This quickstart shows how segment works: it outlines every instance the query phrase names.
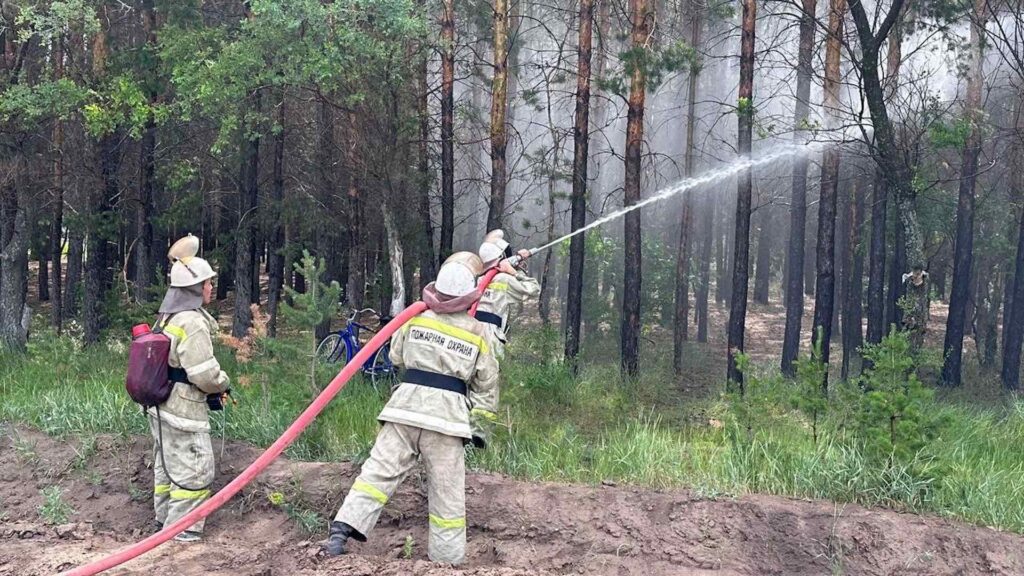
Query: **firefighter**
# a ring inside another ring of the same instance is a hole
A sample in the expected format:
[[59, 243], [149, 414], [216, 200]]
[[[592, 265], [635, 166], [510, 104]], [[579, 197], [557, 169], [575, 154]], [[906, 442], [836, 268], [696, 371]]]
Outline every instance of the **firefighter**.
[[464, 560], [466, 537], [464, 445], [469, 442], [480, 448], [486, 447], [488, 423], [494, 421], [498, 395], [498, 365], [489, 342], [487, 327], [468, 315], [468, 309], [477, 300], [476, 279], [484, 270], [478, 255], [462, 251], [445, 260], [435, 281], [423, 290], [423, 300], [429, 309], [412, 319], [391, 338], [391, 362], [405, 370], [400, 383], [377, 419], [383, 424], [371, 452], [330, 527], [329, 539], [322, 546], [329, 556], [344, 555], [349, 537], [364, 543], [386, 503], [418, 460], [424, 464], [428, 486], [429, 559], [437, 563], [459, 564]]
[[[198, 251], [198, 239], [190, 235], [175, 243], [168, 255], [171, 260], [170, 286], [159, 309], [157, 325], [171, 341], [169, 356], [169, 377], [174, 383], [170, 396], [165, 402], [147, 411], [154, 442], [154, 507], [158, 526], [172, 524], [205, 501], [211, 494], [209, 487], [215, 477], [215, 465], [210, 433], [208, 409], [219, 409], [221, 396], [229, 388], [229, 379], [214, 356], [213, 337], [218, 331], [217, 322], [202, 308], [212, 300], [212, 279], [217, 275], [208, 262], [195, 256]], [[200, 520], [174, 538], [182, 543], [199, 541], [205, 521]]]
[[[499, 272], [490, 283], [481, 298], [476, 314], [477, 319], [488, 324], [496, 354], [499, 359], [503, 356], [504, 348], [510, 327], [510, 315], [513, 305], [523, 303], [526, 299], [539, 296], [541, 288], [539, 282], [521, 270], [515, 268], [504, 258], [512, 254], [502, 230], [498, 229], [488, 233], [479, 249], [479, 255], [486, 269], [498, 265]], [[524, 249], [517, 252], [521, 262], [529, 258], [531, 254], [529, 250]]]

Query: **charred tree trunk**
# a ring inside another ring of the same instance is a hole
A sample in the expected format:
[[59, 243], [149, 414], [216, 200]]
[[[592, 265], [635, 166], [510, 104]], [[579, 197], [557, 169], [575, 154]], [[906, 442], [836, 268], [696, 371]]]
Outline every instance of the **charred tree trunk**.
[[441, 87], [441, 146], [442, 150], [441, 167], [442, 180], [441, 185], [441, 206], [442, 218], [438, 259], [439, 266], [453, 251], [454, 223], [454, 98], [453, 94], [454, 72], [455, 27], [454, 16], [454, 0], [442, 0], [441, 45], [442, 82]]
[[88, 344], [98, 343], [106, 323], [103, 308], [112, 280], [109, 244], [116, 236], [116, 229], [112, 210], [113, 204], [119, 193], [117, 175], [120, 159], [120, 136], [116, 133], [103, 136], [99, 143], [101, 177], [103, 185], [90, 210], [87, 252], [88, 262], [85, 268], [84, 313], [84, 341]]
[[850, 267], [847, 277], [843, 318], [843, 351], [841, 379], [848, 380], [859, 356], [858, 349], [863, 345], [862, 310], [864, 264], [863, 231], [866, 208], [863, 187], [858, 180], [853, 185], [853, 197], [849, 203], [849, 230], [848, 251], [850, 255]]
[[[545, 254], [541, 278], [541, 290], [539, 298], [539, 314], [545, 327], [550, 324], [551, 299], [554, 288], [552, 284], [552, 259], [555, 251], [548, 249]], [[555, 238], [556, 203], [555, 198], [556, 192], [555, 188], [556, 178], [548, 178], [548, 215], [547, 242], [552, 242]], [[553, 164], [557, 166], [557, 157], [558, 143], [556, 139]]]
[[884, 292], [885, 280], [887, 188], [882, 177], [879, 173], [873, 181], [871, 207], [871, 232], [867, 303], [867, 342], [873, 344], [879, 343], [887, 331], [885, 323], [885, 303]]
[[419, 180], [418, 184], [420, 213], [422, 225], [421, 238], [421, 246], [419, 252], [420, 285], [424, 286], [436, 277], [435, 267], [436, 257], [433, 244], [434, 230], [431, 214], [430, 192], [432, 179], [430, 170], [429, 153], [430, 129], [428, 103], [429, 94], [428, 77], [429, 51], [422, 56], [419, 74], [419, 91], [417, 98], [419, 121], [418, 166]]
[[487, 230], [502, 228], [507, 180], [506, 152], [507, 134], [506, 118], [507, 114], [508, 52], [509, 43], [508, 32], [508, 23], [509, 17], [508, 0], [494, 0], [494, 74], [492, 84], [492, 97], [490, 118], [491, 166], [491, 193], [488, 213]]
[[[1018, 220], [1018, 236], [1017, 249], [1013, 271], [1011, 298], [1005, 302], [1004, 322], [1003, 351], [1001, 377], [1003, 387], [1007, 390], [1017, 390], [1019, 386], [1019, 377], [1022, 346], [1024, 342], [1024, 215]], [[1010, 196], [1016, 198], [1024, 198], [1024, 172], [1015, 169], [1011, 178], [1011, 189]], [[1024, 144], [1018, 140], [1013, 143], [1011, 165], [1018, 166], [1024, 165]], [[1024, 129], [1024, 88], [1019, 93], [1016, 127], [1019, 131]]]
[[[799, 354], [801, 325], [804, 311], [803, 275], [805, 237], [807, 214], [807, 183], [808, 159], [801, 154], [794, 159], [790, 216], [790, 224], [787, 254], [785, 295], [786, 319], [781, 364], [783, 374], [790, 377], [795, 376], [794, 362]], [[794, 141], [799, 144], [805, 141], [810, 98], [811, 79], [813, 72], [813, 56], [815, 40], [815, 24], [816, 0], [803, 0], [800, 24], [800, 38], [798, 54]]]
[[705, 193], [703, 200], [704, 208], [704, 223], [701, 229], [701, 250], [700, 259], [699, 282], [695, 292], [695, 298], [697, 333], [697, 342], [706, 343], [708, 339], [709, 307], [710, 277], [710, 269], [712, 257], [712, 249], [715, 233], [714, 210], [712, 206], [713, 200], [709, 193]]
[[[678, 379], [683, 373], [683, 342], [688, 340], [689, 310], [689, 287], [691, 254], [693, 242], [693, 212], [695, 208], [694, 191], [685, 194], [675, 272], [674, 316], [673, 321], [673, 364], [675, 375]], [[700, 63], [693, 61], [691, 65], [688, 81], [686, 140], [684, 175], [688, 178], [692, 177], [695, 169], [696, 147], [694, 139], [698, 82], [701, 68]], [[699, 3], [693, 1], [690, 5], [691, 13], [691, 24], [690, 45], [695, 48], [700, 45], [702, 22]]]
[[[154, 196], [156, 129], [155, 121], [151, 116], [144, 127], [140, 144], [138, 203], [135, 207], [134, 286], [134, 297], [137, 302], [146, 302], [154, 297], [148, 292], [155, 275], [153, 248], [153, 229], [152, 222], [155, 217], [153, 200]], [[142, 5], [143, 28], [146, 36], [147, 50], [156, 51], [156, 17], [152, 0], [143, 0]], [[153, 89], [147, 86], [147, 98], [151, 106], [157, 102], [157, 95]]]
[[967, 303], [973, 263], [974, 209], [975, 200], [974, 192], [981, 146], [981, 106], [984, 54], [984, 31], [986, 19], [986, 0], [975, 0], [975, 17], [971, 19], [970, 37], [972, 52], [965, 106], [966, 116], [971, 125], [962, 153], [962, 164], [958, 195], [956, 235], [954, 245], [954, 261], [952, 285], [943, 351], [944, 362], [942, 368], [941, 381], [944, 386], [959, 386], [961, 382], [961, 367]]
[[[823, 153], [821, 173], [821, 184], [818, 217], [815, 304], [811, 338], [811, 348], [818, 356], [818, 360], [826, 366], [822, 384], [823, 394], [827, 393], [828, 376], [827, 371], [830, 355], [830, 348], [835, 302], [835, 236], [837, 193], [840, 159], [838, 147], [828, 147]], [[828, 37], [826, 49], [824, 91], [824, 109], [828, 128], [836, 128], [836, 117], [839, 104], [840, 52], [845, 10], [845, 0], [832, 0], [830, 7]]]
[[[241, 135], [241, 155], [238, 221], [235, 255], [235, 305], [232, 329], [232, 335], [237, 338], [244, 337], [252, 326], [252, 313], [251, 306], [253, 295], [253, 276], [258, 273], [258, 266], [254, 260], [258, 193], [259, 153], [260, 141], [259, 136], [248, 136], [249, 130], [244, 130]], [[261, 111], [261, 96], [258, 89], [252, 98], [252, 107], [257, 117]]]
[[[743, 376], [737, 364], [737, 354], [744, 352], [745, 319], [748, 295], [749, 239], [752, 182], [750, 169], [746, 169], [738, 178], [731, 299], [728, 331], [727, 354], [727, 381], [729, 386], [737, 385], [742, 395], [745, 389]], [[738, 155], [750, 156], [754, 105], [753, 96], [753, 77], [756, 15], [757, 5], [755, 0], [742, 0], [741, 45], [738, 114]]]
[[771, 205], [764, 205], [762, 209], [761, 222], [758, 240], [758, 247], [755, 271], [755, 278], [754, 301], [760, 304], [767, 305], [769, 301], [771, 270], [772, 218]]
[[284, 207], [284, 174], [286, 103], [285, 93], [282, 88], [278, 108], [278, 120], [279, 128], [273, 139], [274, 145], [273, 179], [271, 191], [271, 228], [269, 242], [268, 267], [269, 284], [268, 289], [268, 336], [277, 337], [279, 307], [283, 289], [285, 272], [285, 235], [282, 215]]
[[[624, 265], [621, 331], [621, 371], [629, 377], [637, 377], [639, 369], [639, 352], [641, 288], [641, 219], [640, 210], [634, 210], [624, 217]], [[625, 160], [624, 207], [636, 204], [641, 199], [643, 126], [646, 89], [646, 70], [641, 66], [635, 66], [632, 71], [628, 105]], [[630, 12], [632, 28], [632, 46], [634, 51], [645, 51], [649, 40], [651, 11], [647, 0], [630, 0]]]
[[[572, 230], [581, 229], [586, 223], [586, 213], [589, 149], [590, 70], [592, 54], [593, 0], [580, 0], [580, 23], [578, 47], [578, 71], [575, 109], [573, 177], [570, 224]], [[568, 284], [566, 298], [565, 341], [565, 356], [575, 374], [578, 367], [576, 360], [580, 349], [582, 318], [582, 302], [585, 244], [585, 234], [578, 234], [570, 239]]]

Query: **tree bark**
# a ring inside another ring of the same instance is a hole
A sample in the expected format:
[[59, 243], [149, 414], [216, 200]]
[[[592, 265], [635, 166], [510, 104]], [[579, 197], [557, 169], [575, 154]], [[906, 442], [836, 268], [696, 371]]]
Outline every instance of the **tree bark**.
[[[588, 180], [590, 84], [592, 49], [593, 0], [580, 0], [577, 89], [575, 99], [574, 151], [570, 225], [572, 230], [578, 230], [586, 225], [586, 209]], [[570, 241], [568, 284], [566, 298], [565, 341], [565, 356], [575, 374], [578, 369], [577, 361], [581, 340], [583, 276], [584, 270], [585, 234], [574, 235]]]
[[954, 263], [952, 284], [943, 350], [944, 361], [940, 381], [946, 386], [959, 386], [961, 382], [961, 368], [967, 304], [972, 273], [974, 224], [975, 184], [977, 178], [978, 160], [981, 149], [981, 104], [984, 56], [984, 34], [986, 19], [986, 0], [975, 0], [975, 14], [971, 20], [970, 39], [972, 55], [965, 104], [965, 116], [972, 126], [963, 146], [961, 174], [958, 195], [956, 236], [954, 243]]
[[453, 94], [454, 76], [454, 53], [455, 41], [454, 0], [442, 0], [441, 39], [441, 56], [442, 74], [441, 97], [441, 146], [442, 150], [441, 169], [442, 178], [441, 187], [441, 204], [442, 218], [438, 259], [438, 266], [452, 253], [454, 232], [454, 153], [453, 149], [454, 137], [454, 98]]
[[[153, 199], [154, 193], [156, 133], [156, 124], [151, 116], [144, 127], [140, 144], [138, 203], [135, 207], [135, 244], [133, 253], [135, 265], [134, 275], [134, 295], [136, 302], [144, 302], [154, 299], [149, 290], [155, 275], [153, 248], [153, 229], [152, 222], [155, 217]], [[156, 51], [156, 19], [153, 0], [142, 0], [142, 22], [148, 51]], [[147, 86], [147, 98], [151, 106], [159, 99], [156, 91]]]
[[[249, 136], [249, 130], [244, 130], [241, 135], [241, 159], [239, 183], [238, 224], [236, 238], [234, 281], [235, 295], [235, 305], [232, 328], [232, 335], [237, 338], [244, 337], [252, 326], [252, 312], [250, 307], [253, 296], [253, 276], [258, 273], [258, 266], [254, 260], [258, 193], [259, 153], [260, 136]], [[258, 89], [252, 97], [252, 108], [257, 117], [261, 109], [261, 96]]]
[[[50, 243], [50, 253], [52, 257], [51, 294], [51, 324], [59, 336], [63, 330], [63, 304], [62, 249], [64, 194], [64, 125], [60, 119], [55, 119], [52, 136], [54, 157], [53, 168], [53, 211], [51, 216]], [[63, 76], [64, 70], [63, 35], [54, 42], [54, 78], [60, 80]]]
[[844, 381], [849, 378], [859, 356], [858, 349], [863, 345], [862, 310], [864, 264], [863, 233], [866, 206], [863, 187], [857, 180], [853, 185], [853, 197], [849, 204], [849, 231], [848, 250], [850, 254], [850, 269], [847, 275], [847, 286], [843, 317], [843, 352], [841, 377]]
[[88, 261], [85, 267], [84, 314], [84, 343], [94, 344], [100, 341], [101, 333], [106, 326], [106, 320], [103, 308], [112, 278], [110, 263], [109, 245], [115, 234], [112, 206], [119, 193], [117, 175], [120, 159], [120, 134], [114, 133], [102, 137], [98, 145], [100, 157], [99, 161], [103, 185], [90, 209], [87, 251]]
[[[794, 159], [791, 198], [789, 238], [787, 251], [785, 296], [786, 318], [781, 363], [782, 373], [789, 377], [795, 376], [794, 362], [799, 354], [801, 328], [804, 308], [803, 278], [805, 237], [807, 214], [807, 183], [808, 159], [801, 154]], [[805, 141], [809, 108], [815, 38], [815, 24], [816, 0], [802, 0], [802, 10], [800, 22], [800, 38], [798, 51], [794, 142], [800, 144]]]
[[761, 222], [758, 239], [758, 247], [755, 271], [755, 278], [754, 301], [765, 306], [769, 303], [771, 271], [772, 219], [772, 210], [770, 205], [762, 206]]
[[[751, 172], [748, 168], [738, 178], [731, 299], [727, 345], [727, 382], [729, 387], [737, 385], [741, 394], [745, 391], [744, 378], [737, 364], [737, 355], [744, 351], [745, 318], [747, 304], [749, 277], [749, 237], [751, 206]], [[742, 0], [741, 44], [738, 115], [738, 155], [750, 156], [754, 107], [753, 92], [753, 71], [755, 55], [755, 28], [757, 4], [755, 0]]]
[[885, 303], [884, 292], [885, 280], [886, 234], [887, 188], [882, 175], [877, 173], [872, 188], [870, 254], [867, 302], [868, 306], [867, 315], [867, 342], [873, 344], [880, 343], [887, 330], [885, 324]]
[[405, 308], [405, 285], [403, 273], [403, 264], [404, 252], [394, 217], [385, 200], [381, 205], [387, 240], [391, 278], [391, 285], [392, 289], [389, 310], [390, 316], [394, 317], [400, 314]]
[[[624, 217], [624, 265], [621, 330], [621, 367], [623, 374], [629, 377], [637, 377], [639, 369], [639, 340], [641, 324], [640, 313], [642, 279], [641, 274], [641, 219], [640, 210], [634, 210]], [[624, 207], [636, 204], [641, 199], [643, 129], [646, 88], [646, 69], [638, 65], [631, 70], [631, 81], [628, 102], [624, 183]], [[648, 0], [630, 0], [630, 13], [632, 29], [632, 49], [637, 54], [646, 53], [649, 36], [651, 12]]]
[[279, 306], [283, 288], [285, 272], [284, 252], [285, 248], [285, 237], [282, 214], [284, 207], [284, 175], [286, 104], [285, 92], [282, 88], [278, 108], [278, 120], [279, 128], [273, 139], [274, 145], [273, 180], [271, 191], [271, 229], [269, 241], [268, 270], [269, 281], [268, 292], [268, 336], [277, 337]]
[[0, 223], [5, 212], [9, 219], [0, 229], [0, 351], [25, 352], [28, 336], [28, 327], [25, 323], [26, 317], [26, 293], [27, 279], [26, 275], [28, 252], [30, 242], [29, 207], [24, 188], [23, 173], [26, 168], [23, 156], [24, 152], [20, 149], [13, 152], [17, 155], [13, 163], [13, 188], [7, 191], [0, 190]]
[[[678, 379], [683, 374], [683, 342], [688, 340], [689, 310], [689, 286], [691, 253], [693, 241], [693, 212], [695, 208], [694, 191], [685, 192], [675, 272], [675, 284], [673, 330], [673, 363], [675, 375]], [[685, 178], [691, 178], [695, 172], [696, 148], [694, 137], [696, 120], [696, 108], [698, 83], [701, 65], [694, 59], [691, 63], [688, 81], [686, 138], [684, 173]], [[699, 2], [690, 2], [691, 24], [690, 45], [696, 50], [701, 41], [702, 18]]]
[[[552, 283], [552, 261], [555, 251], [550, 249], [546, 251], [543, 263], [541, 279], [541, 291], [539, 297], [539, 314], [544, 326], [548, 326], [550, 322], [551, 301], [553, 288]], [[556, 200], [556, 179], [552, 177], [548, 179], [548, 213], [547, 242], [552, 242], [555, 238]], [[557, 166], [557, 159], [559, 143], [556, 138], [553, 154], [552, 166]]]
[[430, 193], [432, 180], [430, 171], [429, 152], [430, 132], [428, 100], [429, 96], [428, 76], [429, 52], [424, 47], [424, 54], [421, 58], [420, 68], [418, 76], [419, 88], [417, 99], [419, 122], [418, 165], [419, 180], [418, 184], [420, 213], [422, 226], [419, 255], [420, 285], [424, 286], [433, 281], [436, 275], [435, 268], [435, 255], [433, 243], [434, 235], [434, 229], [431, 214]]
[[492, 97], [490, 118], [491, 166], [491, 194], [488, 213], [487, 231], [502, 228], [507, 180], [506, 152], [507, 136], [506, 118], [507, 114], [508, 54], [509, 45], [508, 30], [509, 11], [508, 0], [494, 0], [494, 74], [492, 84]]
[[716, 231], [715, 226], [713, 199], [710, 192], [705, 192], [703, 199], [704, 224], [701, 228], [701, 244], [699, 282], [695, 292], [695, 298], [697, 333], [697, 341], [703, 343], [708, 342], [709, 304], [710, 280], [710, 271], [712, 256], [712, 247]]

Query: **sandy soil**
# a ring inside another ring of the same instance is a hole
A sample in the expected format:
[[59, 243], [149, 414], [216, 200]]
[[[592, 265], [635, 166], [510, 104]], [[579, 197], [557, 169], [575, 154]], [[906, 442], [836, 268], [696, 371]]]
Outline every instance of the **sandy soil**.
[[[627, 576], [707, 575], [938, 574], [1024, 574], [1024, 537], [942, 519], [830, 503], [763, 496], [707, 499], [685, 490], [659, 491], [620, 486], [582, 486], [522, 482], [491, 474], [471, 474], [468, 479], [469, 550], [467, 564], [459, 568], [431, 564], [426, 558], [426, 506], [422, 478], [411, 476], [388, 505], [368, 543], [354, 545], [352, 554], [336, 560], [318, 556], [317, 537], [304, 533], [282, 508], [272, 505], [266, 496], [273, 491], [285, 492], [288, 503], [330, 517], [354, 478], [355, 468], [347, 463], [313, 463], [279, 460], [253, 485], [211, 518], [201, 544], [168, 543], [110, 573], [162, 575], [276, 575], [351, 574], [355, 575], [442, 574], [496, 575], [579, 574]], [[0, 427], [0, 576], [53, 574], [124, 547], [152, 531], [149, 439], [100, 437], [91, 451], [74, 439], [57, 440], [26, 428]], [[39, 514], [42, 488], [59, 484], [75, 512], [64, 526], [47, 525]], [[217, 487], [238, 473], [260, 452], [249, 445], [228, 443]], [[402, 550], [408, 536], [415, 543], [408, 559]]]

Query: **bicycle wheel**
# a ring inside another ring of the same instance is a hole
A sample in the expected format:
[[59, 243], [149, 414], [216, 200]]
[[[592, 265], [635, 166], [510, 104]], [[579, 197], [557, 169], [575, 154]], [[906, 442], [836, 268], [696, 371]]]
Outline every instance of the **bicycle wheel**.
[[318, 345], [315, 353], [318, 363], [323, 364], [335, 363], [343, 360], [347, 360], [347, 355], [345, 345], [339, 333], [332, 333], [325, 337]]
[[384, 345], [375, 354], [370, 371], [371, 384], [378, 393], [384, 391], [389, 393], [398, 382], [397, 369], [391, 362], [389, 357], [390, 349], [389, 345]]

